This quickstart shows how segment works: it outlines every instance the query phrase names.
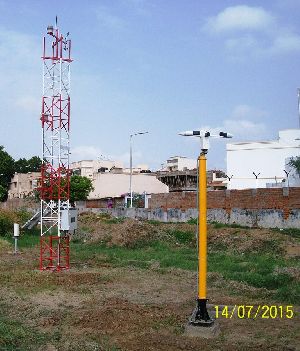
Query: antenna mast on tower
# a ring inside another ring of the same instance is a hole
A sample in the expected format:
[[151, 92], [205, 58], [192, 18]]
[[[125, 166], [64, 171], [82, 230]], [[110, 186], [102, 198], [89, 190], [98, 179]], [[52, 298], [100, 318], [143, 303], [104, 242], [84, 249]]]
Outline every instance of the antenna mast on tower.
[[40, 221], [41, 229], [40, 252], [40, 270], [54, 270], [69, 269], [70, 265], [69, 246], [70, 216], [71, 210], [69, 201], [70, 193], [69, 145], [70, 129], [70, 66], [72, 61], [71, 56], [71, 40], [61, 34], [58, 29], [56, 16], [56, 24], [54, 29], [51, 25], [47, 27], [47, 34], [43, 39], [43, 90], [41, 119], [42, 129], [42, 159], [40, 191]]

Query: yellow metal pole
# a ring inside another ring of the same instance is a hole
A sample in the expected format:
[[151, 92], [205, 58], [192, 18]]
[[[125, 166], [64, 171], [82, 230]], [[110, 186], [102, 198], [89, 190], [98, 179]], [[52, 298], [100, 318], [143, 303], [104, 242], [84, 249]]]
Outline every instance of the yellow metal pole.
[[207, 264], [207, 190], [206, 167], [206, 156], [202, 152], [198, 159], [199, 168], [198, 183], [198, 247], [198, 300], [206, 300]]

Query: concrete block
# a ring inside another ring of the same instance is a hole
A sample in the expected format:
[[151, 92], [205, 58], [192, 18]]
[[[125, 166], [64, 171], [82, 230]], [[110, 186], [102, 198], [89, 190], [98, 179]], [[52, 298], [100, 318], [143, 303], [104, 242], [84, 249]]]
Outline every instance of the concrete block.
[[184, 335], [191, 337], [203, 338], [207, 339], [212, 338], [216, 338], [220, 333], [220, 329], [218, 321], [215, 320], [213, 324], [210, 326], [200, 326], [191, 324], [190, 322], [186, 325]]

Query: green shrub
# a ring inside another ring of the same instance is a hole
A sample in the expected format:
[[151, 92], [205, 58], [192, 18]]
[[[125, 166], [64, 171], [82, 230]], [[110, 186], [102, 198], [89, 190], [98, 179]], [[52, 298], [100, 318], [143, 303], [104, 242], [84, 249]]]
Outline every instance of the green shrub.
[[17, 218], [17, 222], [21, 224], [23, 224], [29, 220], [33, 215], [34, 214], [27, 211], [27, 210], [23, 208], [20, 208], [15, 211], [15, 214]]
[[13, 225], [17, 218], [17, 216], [12, 212], [4, 210], [0, 210], [0, 235], [3, 236], [7, 236], [12, 235], [13, 231]]
[[18, 209], [14, 211], [4, 210], [5, 209], [0, 209], [0, 236], [11, 236], [13, 233], [13, 227], [14, 223], [18, 223], [21, 225], [25, 223], [32, 215], [24, 209]]

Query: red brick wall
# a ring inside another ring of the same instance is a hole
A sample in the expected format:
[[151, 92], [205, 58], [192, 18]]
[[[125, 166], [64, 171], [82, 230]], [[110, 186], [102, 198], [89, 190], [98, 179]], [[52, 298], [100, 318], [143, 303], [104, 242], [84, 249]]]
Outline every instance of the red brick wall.
[[[86, 208], [107, 208], [108, 206], [108, 199], [99, 199], [97, 200], [86, 200], [85, 203]], [[113, 197], [112, 202], [113, 207], [119, 207], [123, 206], [124, 200], [123, 198], [114, 198]]]
[[[216, 208], [226, 209], [229, 213], [233, 208], [244, 209], [278, 209], [283, 210], [285, 214], [288, 214], [290, 210], [300, 208], [300, 187], [287, 189], [277, 188], [265, 189], [267, 188], [257, 189], [235, 190], [226, 190], [208, 191], [207, 201], [208, 209], [218, 209]], [[166, 210], [170, 208], [176, 208], [184, 210], [191, 208], [196, 208], [196, 193], [192, 192], [172, 192], [174, 193], [162, 194], [152, 194], [149, 203], [150, 209], [159, 208]]]

